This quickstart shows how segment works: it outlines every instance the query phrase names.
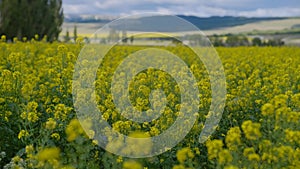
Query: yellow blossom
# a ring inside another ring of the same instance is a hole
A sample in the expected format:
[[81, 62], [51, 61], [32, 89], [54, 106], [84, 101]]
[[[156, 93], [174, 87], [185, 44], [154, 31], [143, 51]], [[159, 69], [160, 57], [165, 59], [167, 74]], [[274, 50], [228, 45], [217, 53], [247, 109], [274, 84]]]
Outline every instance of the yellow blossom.
[[296, 142], [300, 143], [300, 131], [294, 131], [290, 129], [286, 129], [285, 132], [285, 140], [287, 140], [289, 142], [294, 143], [292, 142]]
[[183, 148], [177, 151], [176, 155], [178, 160], [180, 163], [184, 163], [187, 159], [191, 159], [194, 158], [194, 155], [190, 148], [186, 147], [187, 148]]
[[68, 125], [67, 126], [65, 131], [67, 135], [67, 140], [70, 142], [75, 140], [79, 135], [84, 133], [84, 131], [80, 123], [77, 119], [72, 119]]
[[37, 122], [39, 118], [37, 114], [37, 112], [29, 112], [27, 116], [28, 121], [31, 122]]
[[227, 133], [225, 140], [227, 147], [231, 150], [237, 150], [237, 146], [240, 145], [241, 141], [241, 132], [239, 127], [233, 127], [232, 129], [231, 127]]
[[270, 140], [262, 140], [259, 144], [259, 150], [262, 151], [266, 151], [270, 150], [270, 148], [272, 144]]
[[17, 163], [21, 161], [23, 159], [19, 157], [21, 156], [16, 156], [12, 158], [12, 161], [15, 163]]
[[225, 166], [224, 169], [239, 169], [239, 168], [233, 165], [227, 165], [229, 166]]
[[253, 147], [249, 147], [251, 148], [245, 148], [243, 152], [243, 154], [246, 158], [249, 154], [251, 154], [255, 153], [255, 151]]
[[231, 162], [233, 159], [233, 158], [229, 150], [225, 149], [221, 150], [218, 154], [218, 162], [221, 164], [223, 164]]
[[48, 121], [46, 123], [46, 129], [53, 130], [56, 126], [56, 121], [52, 118], [48, 118]]
[[270, 116], [274, 114], [274, 106], [271, 104], [269, 103], [265, 103], [267, 104], [263, 105], [261, 109], [262, 115], [266, 116]]
[[21, 139], [23, 137], [27, 137], [29, 135], [28, 131], [24, 130], [21, 130], [18, 135], [18, 138]]
[[5, 101], [5, 99], [4, 98], [0, 98], [0, 104], [4, 103]]
[[45, 161], [49, 160], [58, 159], [60, 155], [60, 149], [56, 147], [52, 147], [50, 148], [45, 148], [38, 153], [37, 157], [39, 161]]
[[119, 163], [123, 162], [123, 160], [122, 156], [119, 156], [117, 159], [117, 163]]
[[130, 161], [125, 161], [123, 164], [123, 169], [143, 169], [143, 167], [139, 162], [132, 160], [128, 160]]
[[211, 141], [207, 141], [206, 145], [208, 152], [208, 159], [218, 158], [217, 157], [219, 152], [222, 150], [223, 144], [222, 140], [213, 140]]
[[260, 128], [261, 124], [259, 123], [253, 123], [252, 121], [248, 120], [246, 121], [244, 121], [242, 125], [242, 128], [244, 132], [247, 139], [251, 140], [255, 140], [261, 137], [262, 133], [261, 135]]
[[57, 140], [60, 140], [60, 136], [59, 133], [54, 133], [50, 135], [52, 136], [51, 137]]
[[174, 165], [172, 169], [186, 169], [184, 165], [180, 164], [181, 165]]
[[34, 149], [33, 145], [27, 145], [25, 148], [25, 152], [28, 154], [32, 153], [34, 150]]
[[253, 154], [249, 154], [248, 157], [249, 160], [252, 161], [259, 161], [260, 160], [260, 156], [258, 154], [254, 153]]

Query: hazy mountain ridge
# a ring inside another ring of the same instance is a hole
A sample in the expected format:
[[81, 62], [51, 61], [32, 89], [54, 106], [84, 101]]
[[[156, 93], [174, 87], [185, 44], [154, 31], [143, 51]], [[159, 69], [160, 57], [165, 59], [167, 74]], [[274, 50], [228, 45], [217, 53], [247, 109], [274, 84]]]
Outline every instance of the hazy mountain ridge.
[[[200, 29], [203, 30], [208, 30], [222, 28], [237, 26], [252, 23], [264, 21], [280, 20], [284, 19], [288, 19], [288, 17], [262, 17], [258, 18], [252, 17], [243, 17], [223, 16], [201, 17], [194, 16], [178, 15], [177, 16], [190, 22]], [[117, 16], [92, 15], [66, 15], [65, 18], [65, 22], [86, 23], [100, 23], [104, 24], [118, 18]], [[148, 25], [147, 24], [147, 20], [149, 20], [149, 15], [148, 17], [144, 17], [139, 19], [141, 23]], [[151, 16], [153, 17], [157, 17], [155, 18], [160, 19], [159, 17], [164, 17], [162, 16]]]
[[250, 17], [240, 17], [226, 16], [222, 17], [218, 16], [214, 16], [206, 18], [198, 17], [194, 16], [190, 16], [178, 15], [178, 17], [179, 17], [186, 20], [190, 22], [202, 30], [208, 30], [213, 29], [230, 27], [247, 24], [250, 23], [265, 21], [278, 20], [285, 19], [289, 19], [286, 17], [262, 17], [258, 18]]

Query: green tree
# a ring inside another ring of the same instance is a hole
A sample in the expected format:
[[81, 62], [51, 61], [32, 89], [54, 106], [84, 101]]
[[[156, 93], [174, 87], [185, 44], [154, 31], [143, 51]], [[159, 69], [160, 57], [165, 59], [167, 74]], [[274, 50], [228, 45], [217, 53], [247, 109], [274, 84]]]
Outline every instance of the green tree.
[[128, 41], [127, 34], [126, 30], [123, 30], [122, 33], [122, 42], [124, 43], [128, 43], [126, 42]]
[[70, 37], [69, 32], [70, 31], [66, 30], [66, 34], [64, 38], [65, 42], [69, 42], [70, 41]]
[[134, 36], [130, 36], [130, 43], [132, 44], [134, 40]]
[[77, 33], [77, 27], [78, 26], [74, 25], [74, 29], [73, 34], [74, 41], [75, 43], [78, 36]]
[[260, 38], [258, 37], [256, 37], [252, 39], [252, 45], [255, 46], [262, 46], [262, 42]]
[[12, 39], [16, 36], [20, 41], [22, 37], [26, 37], [29, 39], [34, 38], [36, 34], [39, 35], [39, 41], [46, 35], [48, 41], [53, 41], [57, 39], [61, 30], [61, 26], [63, 22], [62, 0], [0, 0], [0, 35], [6, 35], [7, 39]]
[[248, 46], [249, 44], [248, 40], [246, 36], [230, 35], [228, 35], [226, 40], [225, 43], [228, 46]]

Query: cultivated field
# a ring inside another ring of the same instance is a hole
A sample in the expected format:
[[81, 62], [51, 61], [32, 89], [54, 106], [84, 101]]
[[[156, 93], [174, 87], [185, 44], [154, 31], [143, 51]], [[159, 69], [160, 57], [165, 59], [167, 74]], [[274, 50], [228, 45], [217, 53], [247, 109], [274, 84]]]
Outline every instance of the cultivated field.
[[[78, 55], [83, 46], [80, 41], [76, 44], [52, 43], [30, 41], [32, 42], [0, 43], [0, 129], [1, 133], [0, 142], [0, 166], [6, 168], [64, 168], [68, 169], [77, 168], [116, 168], [134, 169], [171, 168], [175, 169], [194, 168], [224, 168], [228, 169], [251, 168], [262, 168], [266, 169], [283, 168], [296, 168], [300, 166], [300, 65], [300, 49], [296, 47], [253, 47], [217, 48], [226, 76], [227, 95], [225, 108], [222, 118], [215, 132], [203, 143], [198, 142], [199, 135], [204, 127], [205, 120], [211, 116], [208, 112], [211, 101], [210, 79], [204, 65], [197, 59], [192, 51], [183, 46], [156, 47], [163, 50], [167, 50], [175, 54], [185, 62], [197, 81], [194, 85], [198, 90], [201, 100], [197, 105], [199, 110], [193, 113], [196, 120], [191, 130], [183, 140], [162, 154], [152, 157], [135, 159], [118, 156], [110, 153], [98, 146], [97, 132], [88, 119], [80, 124], [75, 112], [72, 89], [73, 85], [74, 66]], [[138, 110], [152, 114], [148, 97], [152, 90], [159, 89], [164, 92], [166, 99], [166, 106], [160, 117], [149, 122], [140, 123], [131, 121], [121, 115], [116, 108], [112, 98], [110, 86], [117, 67], [130, 53], [147, 48], [146, 46], [115, 46], [105, 57], [98, 71], [95, 83], [97, 106], [102, 113], [99, 118], [106, 121], [116, 131], [135, 138], [148, 138], [160, 135], [172, 125], [176, 119], [182, 116], [180, 98], [184, 91], [179, 89], [175, 80], [167, 73], [158, 69], [149, 68], [137, 74], [129, 84], [129, 96], [131, 104]], [[133, 147], [122, 147], [109, 137], [103, 137], [106, 141], [104, 148], [108, 147], [132, 154], [143, 151], [152, 151], [151, 142], [146, 145], [135, 143]], [[78, 93], [82, 102], [89, 99], [88, 93]], [[81, 66], [88, 67], [97, 64], [84, 61]], [[121, 83], [124, 72], [116, 75]], [[184, 70], [175, 73], [185, 78]], [[143, 116], [135, 112], [135, 116]], [[90, 75], [86, 74], [87, 82]], [[159, 102], [153, 106], [160, 106]], [[75, 85], [85, 85], [76, 83]]]

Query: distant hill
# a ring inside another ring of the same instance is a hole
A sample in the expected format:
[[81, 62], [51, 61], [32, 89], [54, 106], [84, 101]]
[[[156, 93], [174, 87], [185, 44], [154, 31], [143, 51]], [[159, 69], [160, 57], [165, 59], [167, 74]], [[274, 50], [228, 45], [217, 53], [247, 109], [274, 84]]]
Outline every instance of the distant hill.
[[222, 28], [237, 26], [246, 24], [251, 23], [263, 21], [279, 20], [284, 19], [288, 19], [285, 17], [273, 17], [253, 18], [241, 17], [223, 16], [225, 17], [214, 16], [206, 18], [198, 17], [194, 16], [190, 16], [178, 15], [178, 17], [179, 17], [186, 20], [190, 22], [202, 30], [208, 30]]
[[[191, 16], [179, 15], [177, 16], [193, 24], [197, 27], [202, 30], [209, 30], [236, 26], [263, 21], [270, 21], [275, 20], [288, 19], [285, 17], [268, 17], [258, 18], [238, 17], [226, 16], [222, 17], [218, 16], [207, 17], [207, 18], [203, 17]], [[80, 23], [99, 23], [104, 24], [109, 22], [117, 18], [118, 17], [106, 16], [81, 15], [66, 15], [65, 20], [65, 22]], [[152, 16], [148, 17], [138, 18], [139, 26], [140, 28], [144, 30], [147, 28], [151, 30], [156, 29], [157, 25], [153, 25], [152, 26], [151, 21], [155, 20], [161, 24], [166, 24], [170, 27], [174, 26], [174, 31], [190, 31], [188, 30], [183, 30], [186, 29], [177, 25], [169, 25], [170, 23], [166, 20], [168, 19], [163, 16]], [[127, 29], [134, 31], [139, 31], [134, 27], [130, 28], [130, 24], [128, 24]], [[158, 30], [161, 31], [165, 31], [163, 30]]]

